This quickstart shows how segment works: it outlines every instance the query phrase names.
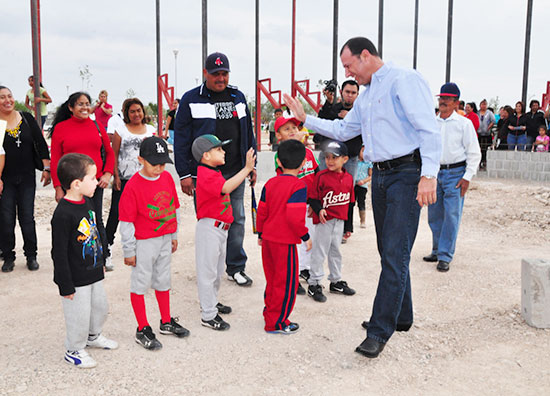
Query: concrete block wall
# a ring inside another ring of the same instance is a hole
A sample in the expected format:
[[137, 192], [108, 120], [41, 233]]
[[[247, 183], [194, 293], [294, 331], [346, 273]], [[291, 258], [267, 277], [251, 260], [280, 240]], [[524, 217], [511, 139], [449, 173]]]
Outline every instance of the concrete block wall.
[[521, 285], [522, 289], [521, 298], [522, 316], [530, 326], [538, 328], [550, 328], [550, 261], [541, 259], [523, 259], [521, 269]]
[[487, 173], [488, 177], [495, 178], [518, 179], [542, 182], [550, 184], [550, 153], [527, 152], [519, 151], [493, 150], [487, 150]]

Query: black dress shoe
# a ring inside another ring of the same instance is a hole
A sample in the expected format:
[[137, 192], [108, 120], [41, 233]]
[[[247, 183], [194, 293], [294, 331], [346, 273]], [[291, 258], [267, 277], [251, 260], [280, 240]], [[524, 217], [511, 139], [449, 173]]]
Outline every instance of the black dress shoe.
[[427, 262], [437, 262], [438, 260], [437, 255], [433, 254], [430, 254], [430, 255], [423, 257], [423, 260]]
[[361, 354], [369, 358], [375, 358], [381, 353], [385, 346], [385, 344], [377, 341], [371, 338], [366, 338], [355, 350], [356, 352]]
[[[406, 332], [412, 327], [412, 323], [410, 324], [397, 324], [396, 327], [396, 331], [401, 332]], [[370, 321], [363, 321], [361, 325], [364, 329], [368, 330], [369, 322]]]
[[30, 271], [35, 271], [39, 269], [39, 265], [36, 259], [37, 258], [30, 258], [28, 259], [27, 260], [27, 266]]
[[14, 260], [5, 260], [4, 263], [1, 268], [2, 272], [12, 272], [14, 268]]
[[445, 272], [449, 271], [449, 262], [441, 260], [440, 260], [437, 266], [437, 270], [441, 272]]

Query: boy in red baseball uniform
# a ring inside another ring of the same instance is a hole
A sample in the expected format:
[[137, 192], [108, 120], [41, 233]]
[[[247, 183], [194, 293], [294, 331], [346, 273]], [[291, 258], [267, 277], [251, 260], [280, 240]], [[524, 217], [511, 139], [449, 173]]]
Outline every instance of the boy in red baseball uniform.
[[226, 181], [218, 167], [225, 164], [225, 153], [222, 146], [231, 142], [230, 140], [220, 141], [215, 135], [207, 134], [195, 139], [191, 149], [193, 156], [198, 163], [196, 189], [196, 213], [198, 222], [196, 226], [195, 243], [197, 280], [201, 312], [201, 325], [217, 330], [228, 330], [231, 326], [221, 318], [219, 313], [226, 314], [231, 313], [231, 307], [219, 303], [218, 298], [221, 277], [225, 268], [226, 250], [228, 231], [233, 221], [230, 193], [240, 186], [248, 175], [253, 171], [256, 157], [252, 148], [247, 152], [245, 167], [235, 175]]
[[298, 269], [298, 259], [296, 245], [303, 241], [307, 246], [307, 250], [311, 250], [311, 242], [305, 222], [307, 195], [307, 188], [303, 180], [298, 179], [298, 175], [304, 166], [306, 153], [305, 147], [301, 142], [291, 139], [281, 143], [278, 149], [277, 165], [283, 170], [281, 174], [269, 180], [265, 185], [262, 191], [257, 213], [258, 244], [262, 247], [262, 259], [266, 282], [266, 289], [264, 295], [264, 306], [265, 331], [272, 333], [292, 334], [299, 330], [299, 325], [288, 320], [292, 311], [299, 282]]
[[[274, 130], [278, 141], [283, 142], [292, 139], [301, 141], [303, 133], [299, 129], [300, 121], [295, 118], [288, 118], [280, 117], [275, 121]], [[319, 170], [319, 166], [312, 150], [306, 147], [306, 153], [304, 166], [300, 170], [297, 177], [306, 183], [308, 194], [312, 189], [315, 175]], [[306, 250], [306, 244], [301, 244], [297, 246], [298, 252], [300, 277], [307, 281], [309, 277], [310, 262], [311, 256], [311, 250]], [[309, 231], [310, 237], [314, 240], [312, 216], [308, 216], [306, 211], [306, 226]], [[277, 163], [278, 156], [276, 152], [275, 157], [275, 167], [277, 175], [281, 174], [282, 170]], [[297, 293], [304, 296], [306, 292], [299, 282]]]
[[138, 158], [143, 167], [127, 183], [120, 199], [119, 209], [120, 230], [124, 256], [124, 263], [132, 267], [131, 280], [131, 302], [138, 324], [135, 341], [146, 349], [153, 350], [162, 348], [162, 344], [158, 341], [148, 322], [145, 307], [144, 295], [150, 287], [154, 289], [161, 316], [160, 327], [160, 334], [172, 334], [178, 337], [189, 336], [189, 331], [177, 323], [178, 319], [171, 317], [170, 310], [171, 266], [171, 254], [176, 251], [178, 244], [177, 237], [179, 214], [179, 203], [173, 179], [169, 172], [165, 171], [165, 163], [171, 163], [166, 142], [158, 137], [149, 137], [142, 141]]
[[323, 148], [327, 169], [316, 174], [312, 190], [308, 196], [308, 201], [314, 213], [313, 222], [315, 226], [315, 238], [311, 256], [308, 295], [318, 302], [326, 302], [326, 297], [322, 291], [322, 287], [320, 283], [324, 276], [323, 264], [328, 254], [330, 292], [348, 295], [352, 295], [356, 292], [348, 286], [346, 282], [341, 279], [342, 257], [340, 251], [341, 237], [343, 233], [344, 223], [348, 216], [348, 209], [350, 202], [354, 202], [354, 184], [353, 177], [343, 167], [348, 159], [347, 146], [343, 143], [332, 140], [326, 142]]

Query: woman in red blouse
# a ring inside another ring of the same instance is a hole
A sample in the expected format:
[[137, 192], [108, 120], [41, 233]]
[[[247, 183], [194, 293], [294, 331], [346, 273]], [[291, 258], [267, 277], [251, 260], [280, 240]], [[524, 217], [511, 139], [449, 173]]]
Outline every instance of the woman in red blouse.
[[465, 117], [471, 120], [471, 121], [472, 122], [477, 135], [477, 131], [480, 125], [480, 122], [479, 117], [477, 113], [477, 107], [475, 103], [471, 102], [472, 103], [467, 103], [465, 107]]
[[[92, 198], [96, 211], [97, 221], [102, 223], [102, 211], [103, 189], [107, 187], [112, 176], [114, 167], [114, 155], [109, 138], [103, 126], [89, 118], [91, 111], [89, 94], [82, 92], [75, 92], [68, 99], [58, 110], [54, 119], [51, 135], [51, 172], [55, 193], [55, 198], [58, 202], [65, 194], [57, 176], [57, 164], [62, 156], [69, 153], [79, 153], [88, 155], [94, 160], [97, 170], [98, 185]], [[103, 149], [105, 154], [103, 161], [102, 156]]]

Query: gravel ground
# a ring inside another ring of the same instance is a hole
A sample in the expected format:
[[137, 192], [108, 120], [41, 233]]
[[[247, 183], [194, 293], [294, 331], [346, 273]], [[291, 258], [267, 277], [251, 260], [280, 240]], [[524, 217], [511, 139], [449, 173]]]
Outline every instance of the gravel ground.
[[[64, 322], [57, 288], [52, 281], [49, 222], [54, 208], [53, 191], [49, 188], [38, 190], [36, 205], [40, 270], [34, 273], [27, 271], [18, 238], [18, 258], [14, 272], [0, 275], [0, 305], [3, 319], [0, 324], [0, 395], [97, 395], [236, 394], [249, 395], [298, 394], [345, 395], [374, 394], [502, 394], [533, 395], [550, 394], [550, 330], [530, 328], [520, 316], [521, 259], [527, 257], [548, 258], [550, 245], [550, 188], [544, 185], [475, 178], [467, 198], [455, 258], [448, 273], [437, 273], [434, 264], [423, 262], [421, 258], [431, 250], [431, 235], [424, 210], [411, 261], [411, 272], [416, 321], [409, 332], [394, 335], [378, 359], [367, 359], [353, 352], [366, 335], [360, 325], [370, 314], [380, 269], [372, 217], [368, 215], [368, 229], [358, 229], [341, 249], [344, 257], [343, 277], [358, 293], [351, 297], [328, 294], [328, 302], [321, 304], [299, 295], [291, 319], [301, 324], [300, 332], [293, 336], [269, 335], [263, 331], [262, 303], [264, 283], [259, 247], [248, 223], [245, 248], [249, 256], [247, 272], [255, 280], [251, 288], [241, 288], [226, 279], [222, 282], [220, 301], [233, 307], [233, 313], [225, 317], [232, 327], [228, 332], [218, 333], [201, 326], [194, 266], [194, 218], [191, 199], [180, 196], [183, 206], [183, 226], [180, 232], [180, 247], [173, 257], [171, 302], [172, 312], [191, 332], [190, 338], [182, 339], [157, 334], [164, 346], [160, 352], [148, 352], [133, 341], [136, 324], [129, 300], [129, 269], [123, 265], [120, 243], [114, 245], [115, 272], [107, 273], [105, 283], [111, 311], [103, 333], [121, 343], [117, 351], [91, 350], [91, 354], [98, 362], [98, 368], [80, 371], [63, 363]], [[154, 330], [158, 328], [159, 314], [153, 292], [146, 296], [147, 311]]]

